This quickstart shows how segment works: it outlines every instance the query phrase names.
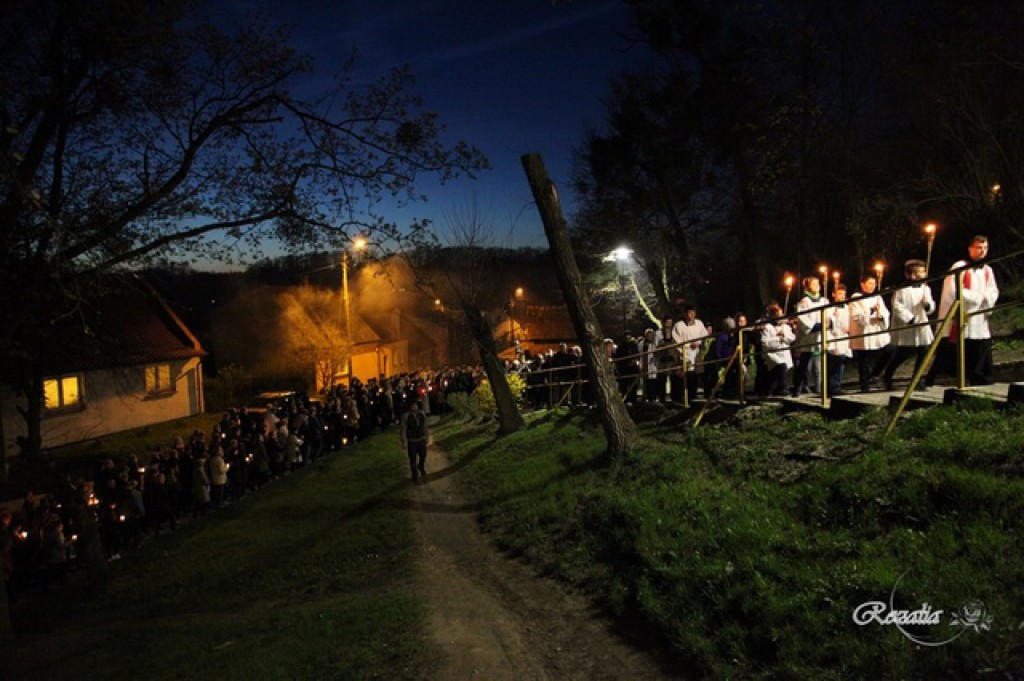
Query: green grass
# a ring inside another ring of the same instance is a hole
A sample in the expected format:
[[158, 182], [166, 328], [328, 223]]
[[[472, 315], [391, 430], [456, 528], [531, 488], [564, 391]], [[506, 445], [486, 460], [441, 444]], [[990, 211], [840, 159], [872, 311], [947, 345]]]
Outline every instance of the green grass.
[[[517, 435], [496, 441], [481, 428], [454, 423], [438, 430], [438, 442], [465, 463], [469, 487], [484, 505], [483, 524], [499, 544], [591, 594], [613, 614], [639, 623], [678, 655], [680, 667], [698, 678], [974, 678], [986, 670], [1024, 670], [1024, 543], [1024, 417], [971, 404], [969, 409], [945, 407], [912, 414], [886, 442], [880, 439], [888, 415], [878, 411], [855, 420], [831, 423], [814, 416], [765, 416], [740, 428], [730, 425], [687, 433], [647, 427], [638, 450], [626, 460], [604, 465], [601, 432], [579, 415], [548, 414]], [[902, 574], [898, 596], [903, 607], [916, 610], [924, 601], [950, 612], [969, 599], [983, 600], [994, 620], [991, 631], [969, 632], [948, 646], [918, 648], [892, 627], [859, 627], [852, 622], [853, 608], [866, 601], [887, 599]]]
[[[730, 424], [693, 430], [647, 426], [633, 455], [608, 464], [601, 429], [585, 415], [554, 412], [532, 419], [529, 429], [506, 438], [494, 438], [494, 424], [474, 425], [452, 419], [434, 432], [439, 445], [450, 451], [468, 491], [480, 503], [482, 523], [500, 546], [591, 595], [595, 601], [677, 655], [679, 668], [694, 678], [970, 678], [1024, 670], [1024, 415], [974, 403], [911, 413], [884, 442], [885, 411], [834, 424], [812, 415], [763, 415], [740, 426]], [[35, 596], [15, 612], [19, 629], [14, 665], [4, 668], [5, 678], [432, 678], [439, 655], [424, 637], [425, 606], [408, 587], [414, 561], [402, 456], [389, 433], [305, 469], [217, 513], [152, 542], [111, 564], [115, 577], [102, 595], [83, 590]], [[993, 627], [935, 649], [916, 646], [892, 628], [853, 624], [853, 608], [866, 601], [887, 600], [899, 580], [899, 605], [913, 610], [925, 602], [950, 612], [971, 598], [986, 603]]]
[[221, 510], [153, 540], [109, 565], [115, 574], [105, 593], [94, 593], [83, 585], [68, 592], [37, 594], [15, 611], [15, 623], [19, 633], [5, 678], [46, 679], [310, 678], [333, 679], [428, 679], [438, 655], [425, 638], [425, 604], [410, 587], [416, 551], [409, 514], [403, 461], [393, 432], [371, 438], [355, 448], [323, 459]]

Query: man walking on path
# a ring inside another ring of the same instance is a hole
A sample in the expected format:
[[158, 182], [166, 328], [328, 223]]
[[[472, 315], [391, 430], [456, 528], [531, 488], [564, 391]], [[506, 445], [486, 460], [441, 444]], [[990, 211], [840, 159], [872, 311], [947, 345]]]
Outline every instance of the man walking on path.
[[426, 415], [421, 411], [419, 401], [417, 400], [411, 403], [408, 411], [402, 416], [400, 424], [400, 440], [402, 448], [406, 450], [408, 455], [412, 481], [415, 482], [420, 479], [425, 481], [426, 476], [425, 465], [429, 432]]

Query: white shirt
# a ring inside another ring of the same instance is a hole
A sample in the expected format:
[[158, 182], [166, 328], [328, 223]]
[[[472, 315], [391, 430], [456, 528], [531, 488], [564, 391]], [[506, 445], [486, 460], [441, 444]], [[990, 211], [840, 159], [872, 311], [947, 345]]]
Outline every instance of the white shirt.
[[675, 323], [671, 332], [673, 341], [681, 344], [680, 349], [684, 354], [687, 371], [695, 371], [702, 342], [707, 335], [706, 326], [698, 319], [691, 321], [681, 320]]
[[[995, 305], [999, 296], [994, 273], [989, 265], [983, 265], [963, 271], [963, 297], [965, 313], [967, 316], [965, 339], [981, 339], [992, 338], [988, 323], [989, 312], [980, 312], [989, 309]], [[956, 298], [956, 275], [949, 275], [944, 279], [939, 309], [939, 319], [944, 319]], [[950, 268], [955, 269], [967, 265], [967, 261], [959, 261]]]
[[879, 333], [889, 328], [890, 314], [882, 297], [876, 294], [866, 295], [859, 293], [855, 293], [850, 303], [850, 335], [855, 336], [866, 334], [877, 333], [877, 335], [851, 338], [850, 345], [853, 350], [875, 350], [884, 348], [890, 344], [890, 335], [886, 333]]

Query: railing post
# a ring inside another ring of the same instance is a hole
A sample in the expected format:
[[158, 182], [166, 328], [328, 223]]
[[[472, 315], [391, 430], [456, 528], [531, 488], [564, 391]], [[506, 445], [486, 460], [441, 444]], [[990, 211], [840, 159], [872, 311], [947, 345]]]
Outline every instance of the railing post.
[[959, 390], [964, 390], [967, 386], [967, 377], [965, 357], [966, 316], [963, 301], [963, 281], [964, 271], [962, 270], [956, 274], [957, 316], [958, 331], [957, 342], [957, 385]]
[[821, 403], [822, 408], [828, 408], [829, 404], [828, 387], [828, 372], [827, 349], [828, 343], [827, 320], [829, 309], [827, 306], [820, 309], [820, 368], [819, 372]]
[[689, 408], [689, 392], [688, 369], [688, 363], [685, 346], [681, 353], [682, 380], [683, 396], [683, 404], [684, 408]]
[[905, 409], [912, 394], [931, 361], [933, 361], [940, 343], [945, 342], [945, 334], [956, 314], [962, 319], [962, 306], [960, 300], [956, 300], [944, 319], [940, 323], [932, 342], [923, 360], [914, 372], [901, 400], [898, 404], [884, 433], [886, 437], [893, 431], [900, 416]]
[[743, 335], [746, 329], [740, 327], [738, 335], [738, 355], [739, 367], [738, 374], [739, 378], [738, 395], [740, 406], [745, 406], [745, 381], [746, 383], [744, 356], [744, 340]]

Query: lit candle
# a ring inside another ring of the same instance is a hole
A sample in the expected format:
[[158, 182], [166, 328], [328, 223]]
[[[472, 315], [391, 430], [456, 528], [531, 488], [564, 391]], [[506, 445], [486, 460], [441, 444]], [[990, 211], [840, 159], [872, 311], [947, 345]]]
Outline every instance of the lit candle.
[[822, 275], [821, 280], [821, 286], [822, 288], [821, 293], [826, 299], [828, 296], [828, 275], [829, 269], [827, 265], [820, 265], [818, 272]]
[[930, 272], [930, 263], [934, 241], [935, 239], [937, 227], [936, 223], [929, 223], [924, 226], [924, 231], [927, 236], [926, 272]]
[[791, 274], [787, 274], [784, 279], [784, 284], [786, 289], [786, 293], [785, 304], [783, 310], [783, 314], [787, 314], [791, 291], [794, 283], [794, 278]]
[[877, 290], [881, 290], [882, 288], [883, 275], [885, 267], [884, 263], [879, 261], [874, 264], [874, 270], [876, 275], [877, 283]]

